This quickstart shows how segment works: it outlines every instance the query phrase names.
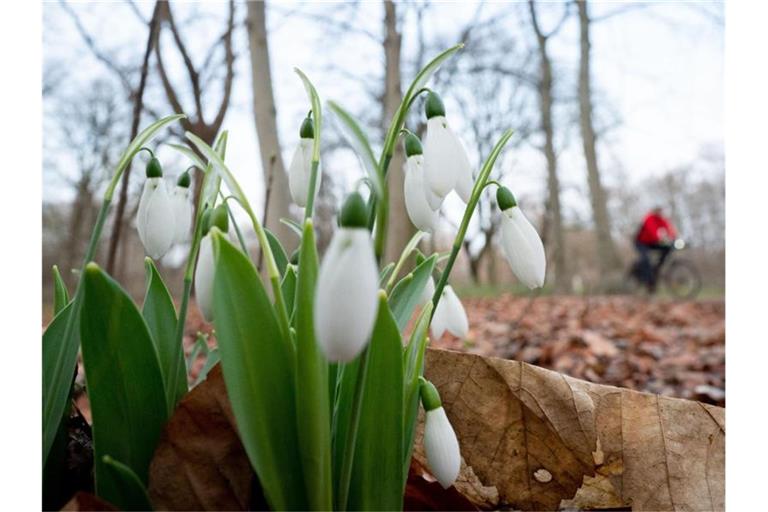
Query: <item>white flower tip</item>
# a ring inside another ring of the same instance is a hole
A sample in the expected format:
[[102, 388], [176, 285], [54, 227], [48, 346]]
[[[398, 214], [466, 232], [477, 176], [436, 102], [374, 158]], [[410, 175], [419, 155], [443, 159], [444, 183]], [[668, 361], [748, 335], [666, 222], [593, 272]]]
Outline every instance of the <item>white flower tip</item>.
[[439, 407], [426, 413], [424, 440], [424, 446], [430, 470], [442, 487], [446, 489], [453, 485], [459, 474], [461, 462], [460, 450], [457, 438], [443, 407]]

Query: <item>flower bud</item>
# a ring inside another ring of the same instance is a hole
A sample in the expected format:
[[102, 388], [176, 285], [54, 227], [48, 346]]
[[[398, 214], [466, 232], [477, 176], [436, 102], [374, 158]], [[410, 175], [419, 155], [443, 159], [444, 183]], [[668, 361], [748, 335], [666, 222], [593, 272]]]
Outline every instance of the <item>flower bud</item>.
[[174, 244], [182, 243], [187, 241], [191, 229], [193, 213], [193, 206], [191, 196], [192, 191], [189, 188], [191, 181], [189, 174], [187, 171], [181, 174], [171, 195], [171, 201], [173, 206], [175, 227]]
[[430, 204], [427, 197], [427, 188], [424, 177], [424, 169], [423, 165], [424, 159], [423, 155], [419, 154], [415, 154], [408, 157], [405, 164], [404, 191], [405, 206], [409, 217], [414, 226], [420, 230], [425, 232], [432, 233], [437, 225], [439, 214], [431, 208]]
[[194, 277], [196, 302], [204, 318], [209, 322], [213, 321], [213, 292], [215, 269], [214, 257], [210, 229], [215, 227], [225, 233], [228, 232], [229, 223], [228, 212], [224, 203], [212, 209], [207, 209], [203, 214], [201, 219], [203, 232]]
[[541, 287], [544, 283], [546, 268], [546, 258], [543, 244], [538, 234], [517, 204], [511, 192], [503, 186], [497, 192], [497, 201], [502, 212], [501, 239], [504, 254], [515, 276], [530, 289]]
[[[173, 244], [175, 233], [175, 225], [173, 205], [163, 177], [148, 177], [145, 182], [139, 204], [136, 223], [139, 236], [147, 254], [154, 259], [159, 259], [164, 256]], [[160, 169], [158, 161], [157, 166], [153, 166], [153, 173]], [[149, 174], [151, 166], [147, 165], [147, 173]]]
[[445, 117], [445, 112], [439, 97], [430, 93], [427, 102], [426, 108], [428, 120], [424, 148], [424, 162], [426, 182], [433, 193], [441, 200], [454, 188], [464, 202], [468, 202], [473, 188], [473, 182], [472, 171], [466, 151], [463, 144], [450, 127]]
[[446, 114], [444, 105], [441, 98], [436, 92], [430, 91], [427, 96], [425, 103], [425, 112], [427, 119], [430, 119], [437, 116], [442, 116], [443, 118]]
[[356, 220], [357, 199], [347, 199], [342, 214], [342, 227], [335, 232], [319, 270], [314, 303], [314, 325], [318, 343], [328, 360], [334, 362], [348, 362], [355, 358], [362, 350], [368, 341], [374, 325], [378, 307], [378, 272], [369, 231], [364, 227], [345, 227], [345, 221]]
[[423, 406], [426, 412], [423, 442], [430, 470], [441, 485], [446, 489], [454, 483], [459, 474], [461, 462], [460, 450], [458, 440], [442, 405], [439, 394], [433, 384], [422, 377], [420, 381], [420, 394]]
[[[300, 142], [296, 148], [288, 169], [289, 184], [289, 188], [293, 201], [300, 207], [306, 207], [311, 176], [313, 147], [314, 141], [314, 132], [312, 119], [308, 117], [303, 121], [300, 131]], [[319, 167], [318, 167], [315, 183], [315, 189], [314, 193], [316, 196], [320, 188], [321, 174]]]
[[446, 330], [455, 336], [462, 339], [468, 335], [469, 331], [468, 319], [465, 311], [458, 297], [450, 285], [446, 285], [443, 290], [442, 295], [435, 310], [431, 323], [431, 332], [434, 341], [440, 339]]
[[352, 192], [345, 200], [340, 215], [340, 227], [359, 228], [367, 228], [367, 209], [366, 204], [361, 195], [357, 192]]
[[424, 288], [420, 299], [418, 303], [422, 305], [431, 301], [435, 292], [435, 285], [434, 280], [431, 275], [430, 275]]

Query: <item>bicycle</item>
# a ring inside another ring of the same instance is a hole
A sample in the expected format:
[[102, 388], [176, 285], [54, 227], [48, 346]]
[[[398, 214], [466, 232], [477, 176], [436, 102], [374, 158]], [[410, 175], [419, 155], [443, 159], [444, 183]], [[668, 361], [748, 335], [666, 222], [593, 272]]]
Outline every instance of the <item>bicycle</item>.
[[[701, 274], [694, 263], [690, 260], [679, 256], [678, 253], [686, 247], [685, 240], [677, 239], [671, 245], [671, 251], [660, 268], [654, 271], [659, 272], [655, 281], [676, 299], [694, 299], [702, 289], [702, 281]], [[642, 277], [642, 268], [640, 259], [637, 259], [628, 270], [627, 281], [640, 287], [648, 287]], [[654, 254], [651, 258], [652, 269], [656, 269], [657, 260], [653, 261], [654, 257], [659, 258]]]

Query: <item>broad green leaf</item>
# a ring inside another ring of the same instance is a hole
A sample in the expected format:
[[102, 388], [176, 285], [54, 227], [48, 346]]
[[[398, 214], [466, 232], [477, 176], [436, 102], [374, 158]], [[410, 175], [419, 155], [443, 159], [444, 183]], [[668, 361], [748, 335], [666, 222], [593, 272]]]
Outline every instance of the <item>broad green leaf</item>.
[[216, 265], [213, 302], [215, 323], [223, 373], [240, 436], [252, 465], [258, 475], [268, 502], [273, 510], [306, 510], [310, 507], [306, 496], [298, 444], [296, 405], [294, 393], [294, 356], [291, 341], [281, 339], [281, 331], [270, 302], [257, 271], [247, 256], [237, 249], [220, 233], [214, 232], [213, 236]]
[[281, 283], [281, 288], [286, 305], [287, 311], [290, 319], [294, 317], [296, 289], [297, 277], [295, 267], [293, 264], [288, 264]]
[[[71, 336], [69, 340], [64, 339], [65, 330], [75, 305], [73, 300], [55, 316], [45, 331], [42, 338], [43, 366], [42, 372], [44, 393], [43, 398], [43, 418], [44, 444], [43, 461], [44, 465], [65, 412], [69, 397], [77, 357], [79, 342], [79, 321], [74, 319], [73, 331], [77, 335]], [[57, 365], [61, 373], [56, 374]], [[69, 370], [64, 374], [64, 366]], [[72, 360], [72, 365], [67, 364]]]
[[176, 404], [187, 391], [187, 380], [182, 347], [177, 343], [175, 335], [177, 320], [175, 308], [170, 294], [151, 258], [146, 257], [145, 264], [147, 286], [142, 311], [143, 316], [148, 328], [157, 353], [162, 374], [167, 403], [170, 415]]
[[386, 295], [381, 291], [377, 318], [368, 350], [369, 359], [365, 379], [364, 399], [361, 410], [356, 443], [352, 475], [349, 492], [348, 510], [400, 510], [402, 506], [403, 482], [403, 395], [400, 391], [403, 384], [403, 348], [399, 330], [386, 301]]
[[63, 280], [59, 271], [58, 266], [54, 265], [53, 267], [54, 283], [54, 315], [58, 314], [69, 302], [69, 294], [66, 285]]
[[110, 455], [131, 468], [141, 482], [146, 484], [150, 462], [167, 416], [167, 408], [158, 356], [149, 331], [140, 313], [126, 292], [94, 263], [86, 265], [84, 281], [84, 303], [81, 320], [82, 353], [93, 422], [94, 466], [96, 493], [108, 501], [115, 502], [121, 497], [112, 477], [113, 470], [104, 464], [103, 455]]
[[215, 349], [208, 351], [205, 362], [198, 375], [193, 385], [196, 386], [206, 379], [208, 373], [214, 366], [220, 362], [220, 355], [218, 349]]
[[437, 259], [436, 255], [432, 255], [418, 266], [413, 271], [398, 282], [395, 286], [390, 297], [389, 303], [398, 325], [401, 330], [405, 328], [412, 315], [415, 308], [418, 304], [427, 283], [431, 275]]
[[281, 276], [285, 274], [286, 269], [289, 259], [282, 245], [277, 237], [269, 230], [265, 228], [265, 232], [277, 266]]
[[384, 186], [382, 178], [379, 173], [378, 168], [378, 163], [367, 137], [362, 129], [355, 119], [344, 109], [334, 101], [328, 101], [327, 104], [329, 109], [334, 113], [343, 134], [346, 140], [360, 159], [369, 176], [369, 180], [373, 188], [373, 191], [377, 198], [381, 199]]
[[332, 506], [332, 484], [330, 443], [330, 410], [328, 390], [328, 364], [315, 338], [314, 325], [314, 297], [319, 264], [312, 220], [306, 219], [300, 250], [297, 289], [295, 301], [296, 307], [296, 391], [296, 410], [298, 421], [299, 445], [306, 489], [309, 500], [309, 507], [313, 510], [330, 510]]
[[107, 455], [103, 455], [102, 459], [104, 470], [104, 480], [109, 480], [111, 499], [108, 501], [123, 511], [149, 511], [154, 510], [149, 499], [146, 487], [131, 468]]
[[[71, 384], [71, 377], [74, 372], [80, 340], [80, 319], [83, 300], [83, 272], [81, 272], [72, 302], [72, 313], [58, 332], [55, 340], [43, 341], [43, 365], [46, 370], [43, 391], [43, 462], [47, 457], [54, 439], [58, 425], [67, 405]], [[179, 114], [165, 117], [151, 124], [134, 138], [123, 153], [104, 195], [104, 199], [83, 262], [88, 262], [93, 258], [115, 189], [124, 170], [139, 150], [154, 138], [163, 127], [186, 116]]]
[[299, 68], [294, 68], [294, 71], [298, 74], [302, 81], [312, 106], [312, 111], [314, 118], [313, 127], [314, 125], [314, 136], [312, 160], [315, 162], [319, 162], [319, 152], [321, 136], [322, 122], [322, 112], [320, 99], [314, 86], [305, 74]]
[[424, 355], [428, 340], [428, 331], [433, 306], [431, 302], [427, 302], [419, 315], [407, 346], [403, 354], [404, 378], [404, 442], [403, 451], [404, 457], [403, 476], [407, 478], [413, 446], [415, 427], [419, 406], [419, 383], [418, 378], [423, 375], [424, 365]]

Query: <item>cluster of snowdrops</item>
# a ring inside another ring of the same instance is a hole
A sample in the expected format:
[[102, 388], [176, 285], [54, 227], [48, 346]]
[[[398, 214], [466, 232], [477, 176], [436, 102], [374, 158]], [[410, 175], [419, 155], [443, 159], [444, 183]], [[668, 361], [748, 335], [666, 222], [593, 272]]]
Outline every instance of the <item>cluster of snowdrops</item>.
[[[452, 485], [460, 472], [460, 447], [435, 386], [422, 376], [429, 329], [434, 339], [446, 332], [465, 338], [469, 328], [466, 314], [448, 280], [473, 212], [486, 186], [494, 186], [502, 218], [501, 245], [514, 274], [530, 288], [543, 286], [546, 258], [541, 240], [520, 209], [511, 191], [488, 177], [512, 131], [505, 132], [478, 173], [473, 172], [463, 144], [452, 130], [439, 94], [423, 86], [440, 64], [460, 49], [460, 45], [438, 55], [415, 77], [392, 121], [378, 159], [358, 122], [334, 101], [326, 104], [359, 157], [368, 176], [348, 195], [340, 208], [338, 227], [321, 262], [317, 252], [312, 217], [320, 182], [320, 145], [323, 115], [319, 96], [308, 78], [298, 70], [312, 107], [299, 130], [300, 138], [288, 170], [291, 199], [304, 210], [303, 223], [290, 222], [300, 240], [296, 258], [289, 258], [275, 236], [263, 227], [226, 162], [226, 131], [212, 147], [190, 133], [186, 137], [204, 158], [181, 146], [174, 146], [205, 172], [197, 209], [193, 207], [188, 170], [181, 174], [173, 188], [167, 186], [160, 162], [151, 154], [135, 224], [148, 256], [158, 260], [176, 243], [190, 245], [184, 291], [177, 316], [172, 301], [173, 326], [162, 333], [152, 325], [157, 319], [136, 308], [134, 329], [141, 330], [141, 316], [160, 380], [165, 389], [165, 420], [187, 388], [179, 376], [181, 341], [192, 282], [202, 315], [214, 325], [225, 382], [243, 444], [272, 509], [400, 509], [410, 463], [420, 402], [425, 410], [424, 447], [432, 474], [445, 487]], [[97, 493], [126, 507], [124, 488], [127, 473], [142, 492], [147, 482], [148, 460], [122, 460], [133, 456], [122, 441], [99, 426], [114, 423], [115, 406], [92, 404]], [[109, 337], [127, 316], [99, 314], [89, 297], [107, 282], [119, 287], [93, 263], [88, 263], [79, 289], [84, 287], [80, 316], [83, 357], [90, 393], [98, 392], [92, 373], [111, 379], [99, 365], [109, 364], [91, 345], [94, 337]], [[381, 263], [388, 218], [387, 174], [395, 146], [402, 141], [406, 154], [404, 196], [408, 217], [418, 230], [395, 263]], [[435, 231], [444, 198], [454, 190], [467, 206], [450, 255], [424, 255], [416, 248], [423, 235]], [[264, 283], [231, 212], [236, 207], [244, 209], [257, 235], [269, 283]], [[427, 125], [424, 143], [405, 127], [408, 111], [423, 94]], [[147, 274], [163, 283], [150, 261]], [[404, 268], [414, 253], [418, 254], [413, 269]], [[101, 308], [110, 308], [110, 300], [101, 293]], [[413, 320], [409, 340], [402, 339], [407, 325]], [[142, 411], [127, 412], [144, 422]], [[135, 364], [145, 364], [152, 357], [142, 356]]]

